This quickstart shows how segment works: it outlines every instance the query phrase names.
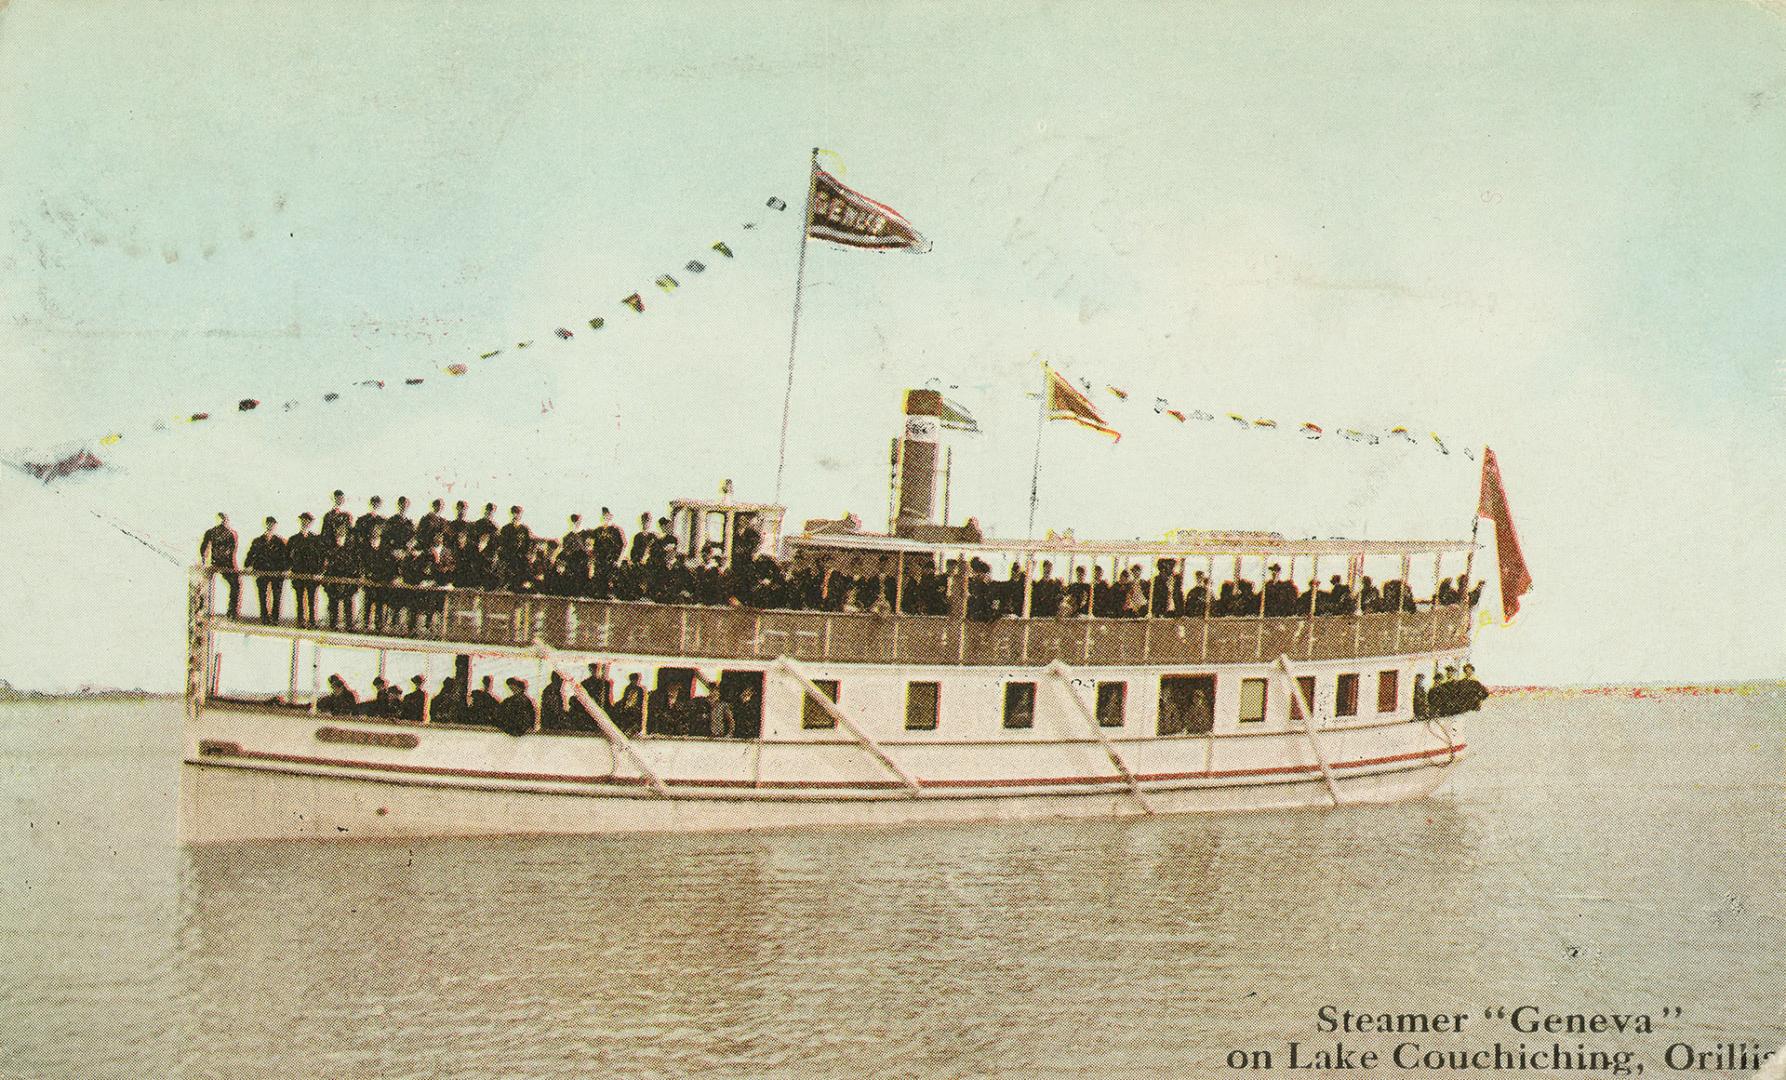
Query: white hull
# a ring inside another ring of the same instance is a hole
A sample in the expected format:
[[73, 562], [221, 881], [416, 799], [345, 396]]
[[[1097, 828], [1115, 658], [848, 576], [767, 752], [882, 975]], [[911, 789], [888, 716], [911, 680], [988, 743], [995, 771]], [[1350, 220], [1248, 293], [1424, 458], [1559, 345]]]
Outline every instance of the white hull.
[[1428, 796], [1463, 757], [1462, 740], [1436, 723], [1390, 722], [1320, 728], [1320, 756], [1303, 731], [1111, 740], [1135, 784], [1122, 776], [1102, 744], [1091, 738], [969, 743], [882, 742], [884, 748], [920, 785], [914, 793], [853, 742], [638, 739], [633, 744], [667, 785], [660, 794], [601, 736], [510, 736], [487, 730], [308, 716], [298, 712], [212, 702], [187, 721], [180, 827], [187, 843], [277, 838], [387, 838], [453, 835], [641, 833], [1210, 812], [1389, 802]]

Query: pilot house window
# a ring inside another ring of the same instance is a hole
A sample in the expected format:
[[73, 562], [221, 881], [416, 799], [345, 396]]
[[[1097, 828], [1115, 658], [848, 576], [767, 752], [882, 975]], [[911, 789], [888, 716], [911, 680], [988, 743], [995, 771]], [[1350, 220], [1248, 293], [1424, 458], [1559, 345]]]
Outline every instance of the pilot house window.
[[1008, 729], [1027, 729], [1033, 727], [1036, 697], [1036, 684], [1032, 682], [1013, 682], [1005, 684], [1004, 697], [1003, 726]]
[[908, 682], [905, 721], [905, 729], [910, 730], [935, 730], [938, 726], [940, 707], [940, 682]]
[[[802, 727], [806, 729], [834, 729], [836, 725], [835, 717], [808, 693], [803, 696]], [[839, 680], [819, 679], [812, 682], [832, 703], [839, 702], [840, 686]]]

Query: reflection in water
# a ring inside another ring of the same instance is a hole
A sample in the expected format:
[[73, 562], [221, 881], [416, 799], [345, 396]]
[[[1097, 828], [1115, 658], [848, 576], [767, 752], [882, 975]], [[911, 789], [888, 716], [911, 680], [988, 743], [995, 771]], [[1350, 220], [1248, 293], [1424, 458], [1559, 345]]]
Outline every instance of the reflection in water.
[[[1283, 1015], [1287, 983], [1313, 978], [1332, 949], [1396, 952], [1407, 928], [1468, 906], [1469, 828], [1455, 804], [1436, 802], [1332, 813], [610, 840], [579, 838], [193, 847], [185, 852], [181, 953], [183, 1048], [226, 1073], [282, 1062], [326, 1062], [330, 1071], [432, 1070], [452, 1066], [538, 1074], [608, 1068], [777, 1070], [883, 1059], [887, 1047], [903, 1047], [895, 1072], [1027, 1073], [1124, 1060], [1163, 1067], [1211, 1060], [1228, 1033], [1255, 1029], [1261, 1037], [1298, 1020]], [[1421, 947], [1422, 962], [1466, 959], [1456, 935]], [[1460, 883], [1447, 894], [1382, 886], [1414, 879]]]
[[0, 734], [13, 808], [0, 879], [0, 920], [12, 941], [0, 1003], [0, 1076], [95, 1077], [748, 1075], [889, 1076], [1217, 1075], [1227, 1050], [1311, 1039], [1316, 1009], [1464, 1011], [1529, 1003], [1560, 1011], [1685, 1009], [1653, 1043], [1786, 1040], [1777, 998], [1786, 931], [1780, 844], [1784, 694], [1741, 698], [1494, 701], [1468, 732], [1478, 755], [1439, 797], [1396, 806], [1309, 812], [710, 836], [175, 845], [179, 703], [0, 706]]

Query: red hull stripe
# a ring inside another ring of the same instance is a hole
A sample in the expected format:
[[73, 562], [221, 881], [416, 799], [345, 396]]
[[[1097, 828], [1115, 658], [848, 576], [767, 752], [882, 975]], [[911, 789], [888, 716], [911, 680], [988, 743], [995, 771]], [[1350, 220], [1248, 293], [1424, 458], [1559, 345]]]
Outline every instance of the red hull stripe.
[[[394, 763], [370, 762], [246, 750], [234, 744], [211, 743], [201, 749], [201, 756], [442, 777], [587, 785], [600, 784], [643, 786], [646, 782], [640, 777], [494, 771]], [[666, 779], [667, 785], [696, 788], [889, 790], [904, 787], [898, 781], [769, 781]], [[1072, 777], [919, 780], [924, 789], [940, 789], [1103, 785], [1127, 783], [1121, 776], [1082, 776]], [[1317, 763], [1259, 768], [1170, 773], [1136, 774], [1136, 781], [1152, 782], [1314, 774], [1321, 770]], [[1460, 743], [1450, 747], [1335, 763], [1331, 767], [1334, 772], [1462, 754], [1467, 745]]]

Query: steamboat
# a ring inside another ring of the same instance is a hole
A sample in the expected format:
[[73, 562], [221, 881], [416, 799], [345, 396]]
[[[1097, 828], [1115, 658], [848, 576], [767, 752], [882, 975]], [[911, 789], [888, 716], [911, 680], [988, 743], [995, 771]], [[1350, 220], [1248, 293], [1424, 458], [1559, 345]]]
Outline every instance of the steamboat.
[[[904, 434], [895, 439], [888, 530], [867, 532], [852, 520], [785, 528], [783, 506], [721, 498], [676, 500], [669, 509], [677, 554], [736, 566], [756, 548], [806, 572], [886, 576], [887, 601], [862, 610], [615, 600], [474, 588], [418, 589], [419, 619], [325, 626], [314, 620], [249, 620], [220, 609], [216, 571], [191, 572], [181, 825], [186, 841], [489, 834], [663, 832], [1229, 811], [1389, 802], [1428, 796], [1467, 755], [1457, 720], [1417, 708], [1421, 679], [1469, 655], [1472, 599], [1437, 587], [1461, 570], [1466, 587], [1475, 541], [1293, 540], [1271, 533], [1177, 532], [1159, 541], [997, 540], [946, 522], [946, 470], [937, 466], [937, 394], [908, 391]], [[463, 694], [486, 674], [558, 687], [590, 729], [506, 732], [451, 713], [406, 719], [328, 711], [324, 680], [346, 670], [401, 679], [416, 671]], [[1308, 593], [1287, 615], [1262, 600], [1281, 571], [1285, 581], [1397, 582], [1396, 601], [1325, 609]], [[1142, 567], [1156, 577], [1139, 612], [1071, 603], [1075, 581], [1113, 582]], [[1191, 582], [1260, 582], [1265, 590], [1243, 610], [1183, 602]], [[648, 692], [638, 715], [617, 713], [611, 694], [633, 682]], [[976, 606], [977, 592], [997, 587], [1017, 600], [994, 616]], [[935, 586], [936, 606], [915, 605], [904, 590]]]

